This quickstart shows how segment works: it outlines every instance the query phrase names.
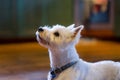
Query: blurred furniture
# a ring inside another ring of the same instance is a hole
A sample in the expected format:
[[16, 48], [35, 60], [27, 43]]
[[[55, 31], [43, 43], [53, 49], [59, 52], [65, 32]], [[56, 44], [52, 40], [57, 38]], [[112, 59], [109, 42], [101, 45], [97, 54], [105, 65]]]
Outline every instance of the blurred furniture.
[[115, 29], [116, 27], [117, 29], [117, 24], [116, 26], [114, 22], [116, 21], [115, 14], [116, 13], [118, 12], [116, 11], [115, 10], [115, 5], [117, 2], [118, 1], [108, 0], [75, 0], [75, 21], [77, 25], [82, 24], [86, 25], [85, 26], [85, 29], [83, 33], [86, 36], [92, 37], [107, 38], [112, 38], [116, 36]]

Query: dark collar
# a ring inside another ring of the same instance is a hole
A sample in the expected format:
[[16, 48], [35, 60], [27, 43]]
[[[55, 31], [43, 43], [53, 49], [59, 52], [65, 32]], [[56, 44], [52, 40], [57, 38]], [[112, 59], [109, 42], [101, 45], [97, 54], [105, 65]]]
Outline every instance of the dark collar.
[[50, 72], [52, 79], [52, 80], [57, 76], [55, 75], [59, 74], [66, 69], [77, 63], [77, 61], [73, 61], [75, 62], [71, 62], [59, 68], [57, 68], [54, 70], [51, 69]]

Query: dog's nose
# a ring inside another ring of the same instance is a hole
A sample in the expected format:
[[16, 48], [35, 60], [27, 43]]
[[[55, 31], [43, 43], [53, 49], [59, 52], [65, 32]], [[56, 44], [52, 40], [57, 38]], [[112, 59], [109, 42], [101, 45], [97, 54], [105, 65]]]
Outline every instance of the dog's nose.
[[43, 32], [44, 30], [41, 28], [38, 29], [39, 32]]

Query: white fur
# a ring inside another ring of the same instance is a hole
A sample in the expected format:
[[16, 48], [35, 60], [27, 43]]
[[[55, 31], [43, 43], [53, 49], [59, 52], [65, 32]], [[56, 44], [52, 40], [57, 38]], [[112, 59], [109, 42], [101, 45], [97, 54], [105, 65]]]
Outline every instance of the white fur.
[[[45, 31], [41, 32], [37, 31], [36, 33], [37, 39], [39, 43], [47, 48], [48, 48], [50, 60], [50, 64], [51, 68], [56, 69], [58, 66], [58, 68], [70, 62], [75, 61], [79, 61], [76, 64], [60, 73], [54, 80], [120, 80], [120, 63], [118, 62], [108, 61], [104, 61], [93, 63], [89, 63], [80, 59], [75, 48], [75, 44], [79, 41], [80, 35], [81, 30], [83, 29], [83, 25], [75, 27], [75, 26], [73, 23], [71, 26], [65, 27], [61, 25], [54, 25], [53, 28], [49, 28], [46, 26], [41, 28]], [[48, 76], [48, 80], [51, 80], [51, 75], [49, 72]], [[59, 36], [55, 36], [54, 33], [57, 32], [59, 33]]]

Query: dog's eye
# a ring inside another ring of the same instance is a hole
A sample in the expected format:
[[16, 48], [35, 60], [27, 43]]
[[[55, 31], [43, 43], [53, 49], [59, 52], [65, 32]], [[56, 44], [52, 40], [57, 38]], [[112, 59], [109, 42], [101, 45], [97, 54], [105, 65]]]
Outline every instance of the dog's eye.
[[54, 32], [54, 35], [57, 37], [59, 37], [59, 33], [58, 32]]

